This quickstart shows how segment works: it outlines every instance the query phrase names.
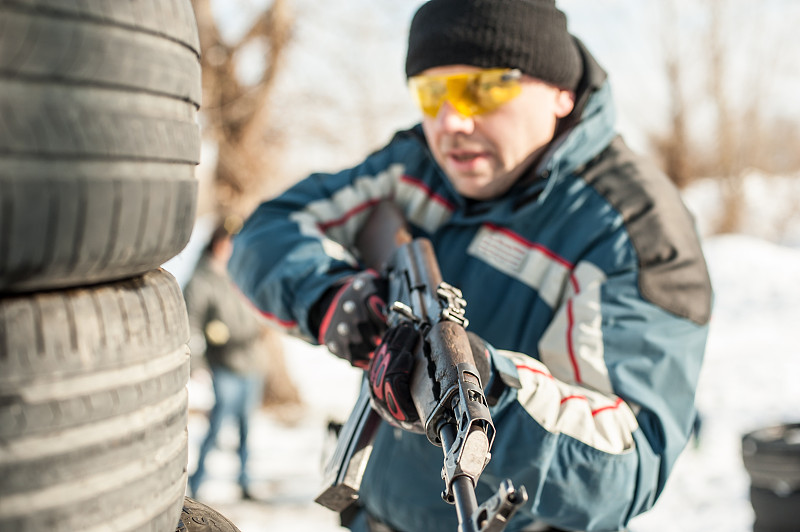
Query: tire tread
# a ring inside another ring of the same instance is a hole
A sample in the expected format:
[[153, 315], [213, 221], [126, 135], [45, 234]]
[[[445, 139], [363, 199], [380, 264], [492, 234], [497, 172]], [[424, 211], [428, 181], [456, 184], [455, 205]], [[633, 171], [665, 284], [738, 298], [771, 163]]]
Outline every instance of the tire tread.
[[31, 531], [100, 531], [113, 524], [113, 530], [166, 530], [178, 520], [186, 482], [187, 444], [188, 319], [182, 295], [175, 279], [162, 269], [132, 279], [91, 287], [0, 298], [0, 478], [0, 530]]

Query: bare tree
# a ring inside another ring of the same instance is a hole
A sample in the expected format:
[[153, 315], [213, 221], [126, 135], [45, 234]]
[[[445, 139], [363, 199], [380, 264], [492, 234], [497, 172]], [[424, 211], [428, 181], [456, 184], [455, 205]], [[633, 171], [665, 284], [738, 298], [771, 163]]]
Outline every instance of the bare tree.
[[[800, 125], [796, 119], [767, 108], [776, 100], [766, 97], [777, 83], [778, 60], [786, 55], [780, 52], [791, 47], [784, 42], [793, 29], [788, 19], [785, 26], [766, 24], [761, 5], [746, 1], [706, 0], [699, 2], [683, 2], [679, 0], [662, 0], [663, 13], [660, 22], [665, 30], [664, 65], [669, 91], [670, 118], [665, 132], [651, 135], [652, 143], [666, 170], [680, 188], [698, 177], [717, 177], [722, 197], [721, 212], [714, 229], [717, 233], [739, 231], [746, 202], [744, 191], [745, 176], [751, 167], [766, 171], [795, 171], [800, 163], [793, 139], [800, 137]], [[688, 78], [705, 80], [687, 98], [685, 93]], [[681, 44], [692, 54], [681, 54]], [[697, 116], [712, 120], [703, 124]]]
[[742, 161], [739, 155], [736, 129], [739, 124], [735, 119], [727, 84], [728, 80], [728, 66], [725, 52], [726, 44], [724, 33], [726, 28], [725, 19], [725, 5], [722, 0], [708, 0], [710, 17], [707, 47], [709, 54], [709, 92], [716, 109], [716, 126], [718, 175], [722, 178], [721, 187], [723, 202], [722, 211], [717, 228], [721, 233], [734, 232], [739, 226], [744, 206], [744, 183]]
[[662, 34], [664, 53], [664, 63], [669, 99], [669, 123], [666, 134], [652, 136], [652, 140], [661, 158], [665, 172], [679, 188], [683, 188], [689, 184], [693, 178], [689, 153], [690, 149], [687, 128], [689, 108], [684, 89], [684, 68], [678, 35], [678, 16], [676, 4], [672, 0], [662, 0], [661, 5], [665, 31]]
[[283, 77], [276, 95], [279, 105], [273, 121], [286, 134], [287, 144], [281, 160], [287, 184], [314, 171], [333, 171], [360, 162], [364, 156], [383, 145], [395, 131], [417, 122], [416, 110], [406, 89], [400, 43], [406, 39], [406, 29], [402, 21], [410, 21], [412, 10], [410, 5], [399, 2], [385, 4], [359, 0], [348, 2], [319, 3], [312, 0], [295, 0], [292, 5], [296, 16], [296, 35], [291, 48], [290, 76]]
[[[217, 145], [217, 160], [214, 175], [214, 194], [217, 212], [247, 215], [255, 206], [269, 186], [269, 177], [273, 168], [271, 155], [280, 147], [280, 137], [269, 126], [271, 109], [270, 96], [281, 68], [283, 57], [290, 41], [293, 23], [287, 0], [276, 0], [260, 14], [246, 33], [234, 43], [225, 42], [211, 7], [211, 0], [192, 0], [197, 18], [203, 55], [201, 60], [203, 87], [203, 136]], [[241, 82], [237, 69], [241, 54], [248, 46], [256, 46], [263, 50], [264, 64], [260, 77], [248, 83]]]
[[[281, 68], [283, 58], [291, 38], [293, 19], [288, 7], [288, 0], [275, 0], [263, 10], [243, 36], [233, 43], [224, 40], [212, 9], [211, 0], [192, 0], [200, 34], [203, 95], [203, 104], [201, 116], [204, 139], [216, 146], [217, 156], [211, 184], [212, 209], [220, 219], [235, 214], [243, 218], [249, 215], [268, 190], [274, 170], [272, 155], [280, 148], [281, 139], [269, 126], [271, 109], [270, 96]], [[299, 404], [299, 394], [288, 375], [278, 333], [265, 327], [263, 334], [268, 368], [264, 401], [267, 406]], [[245, 83], [240, 79], [237, 70], [241, 54], [252, 45], [262, 51], [264, 60], [260, 76]]]

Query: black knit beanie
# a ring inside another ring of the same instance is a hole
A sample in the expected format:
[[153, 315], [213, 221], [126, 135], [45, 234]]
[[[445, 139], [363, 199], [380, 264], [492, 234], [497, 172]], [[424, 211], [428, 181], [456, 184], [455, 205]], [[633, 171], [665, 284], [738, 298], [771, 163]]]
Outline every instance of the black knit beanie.
[[566, 17], [555, 5], [555, 0], [430, 0], [421, 6], [413, 18], [409, 33], [406, 75], [411, 77], [431, 67], [462, 64], [485, 68], [516, 68], [531, 76], [565, 89], [575, 89], [582, 75], [582, 61], [574, 40], [567, 30]]

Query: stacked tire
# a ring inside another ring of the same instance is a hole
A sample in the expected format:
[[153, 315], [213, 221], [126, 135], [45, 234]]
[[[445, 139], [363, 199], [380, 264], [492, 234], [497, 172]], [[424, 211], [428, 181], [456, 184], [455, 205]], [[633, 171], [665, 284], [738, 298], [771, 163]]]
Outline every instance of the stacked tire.
[[750, 500], [755, 513], [754, 532], [793, 532], [798, 530], [798, 508], [800, 508], [800, 422], [767, 427], [745, 434], [742, 439], [742, 450], [744, 465], [751, 479]]
[[196, 116], [200, 101], [199, 39], [190, 0], [0, 0], [0, 531], [173, 531], [179, 521], [185, 496], [187, 452], [188, 325], [183, 297], [176, 280], [159, 267], [187, 244], [195, 217], [197, 186], [193, 170], [199, 159], [200, 139]]

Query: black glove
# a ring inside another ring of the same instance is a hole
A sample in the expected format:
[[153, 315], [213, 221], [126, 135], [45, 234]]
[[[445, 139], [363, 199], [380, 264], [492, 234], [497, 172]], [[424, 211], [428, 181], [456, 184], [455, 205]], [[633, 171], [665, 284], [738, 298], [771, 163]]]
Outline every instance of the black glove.
[[409, 323], [402, 323], [388, 330], [370, 362], [368, 376], [373, 408], [388, 422], [394, 426], [415, 432], [424, 433], [424, 428], [421, 423], [411, 397], [410, 386], [411, 374], [414, 367], [414, 351], [420, 339], [420, 333]]
[[327, 297], [323, 297], [324, 314], [321, 319], [318, 337], [320, 343], [326, 345], [333, 354], [348, 361], [356, 367], [366, 369], [373, 352], [387, 328], [385, 315], [387, 283], [374, 272], [367, 271], [355, 275], [347, 280], [340, 288]]
[[[410, 388], [411, 375], [414, 368], [414, 352], [421, 339], [420, 334], [410, 323], [402, 323], [388, 330], [370, 363], [368, 375], [373, 408], [388, 422], [394, 426], [418, 433], [425, 433], [423, 422], [419, 417], [412, 400]], [[469, 331], [468, 336], [475, 364], [484, 387], [488, 382], [491, 374], [489, 352], [484, 341], [476, 334]]]

